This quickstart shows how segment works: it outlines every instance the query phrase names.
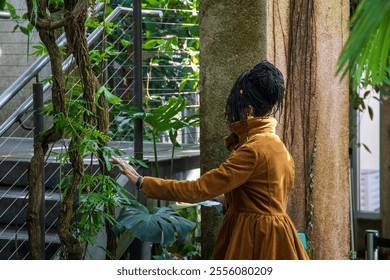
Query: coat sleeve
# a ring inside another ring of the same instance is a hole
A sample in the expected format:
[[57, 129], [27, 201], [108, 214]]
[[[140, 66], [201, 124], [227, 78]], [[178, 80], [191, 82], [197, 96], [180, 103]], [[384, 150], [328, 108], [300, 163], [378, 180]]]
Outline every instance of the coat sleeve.
[[166, 200], [186, 202], [191, 203], [203, 201], [212, 198], [230, 191], [244, 184], [252, 174], [257, 164], [257, 155], [253, 149], [247, 146], [243, 146], [232, 153], [230, 157], [216, 169], [211, 170], [204, 174], [198, 179], [193, 181], [187, 180], [172, 180], [153, 177], [145, 177], [142, 183], [142, 190], [148, 198], [152, 198]]

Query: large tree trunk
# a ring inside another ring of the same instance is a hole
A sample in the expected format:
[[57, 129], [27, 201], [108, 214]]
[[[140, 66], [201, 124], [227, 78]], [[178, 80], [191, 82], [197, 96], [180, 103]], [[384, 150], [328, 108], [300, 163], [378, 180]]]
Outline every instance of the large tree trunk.
[[308, 233], [312, 259], [347, 259], [350, 247], [349, 214], [350, 187], [348, 174], [349, 160], [348, 153], [349, 131], [348, 112], [349, 108], [348, 95], [348, 83], [335, 76], [338, 58], [347, 35], [349, 14], [349, 1], [323, 1], [295, 0], [289, 2], [288, 6], [280, 2], [274, 2], [271, 9], [273, 16], [269, 21], [274, 33], [270, 36], [274, 49], [269, 52], [284, 68], [284, 72], [287, 79], [287, 87], [283, 119], [283, 137], [295, 160], [296, 178], [294, 191], [291, 195], [288, 209], [298, 229]]
[[82, 156], [77, 148], [77, 142], [81, 140], [82, 135], [81, 134], [79, 139], [75, 138], [72, 139], [69, 148], [70, 161], [71, 161], [73, 170], [72, 175], [72, 180], [71, 184], [67, 189], [66, 193], [62, 199], [60, 205], [59, 224], [57, 230], [62, 244], [65, 248], [65, 255], [67, 259], [76, 260], [80, 260], [83, 258], [83, 254], [84, 248], [80, 241], [70, 230], [73, 216], [76, 205], [74, 205], [74, 197], [75, 193], [82, 184], [83, 180], [84, 172], [83, 156]]
[[[44, 253], [42, 250], [44, 247], [42, 235], [46, 234], [41, 230], [40, 219], [44, 219], [44, 217], [40, 217], [41, 203], [42, 196], [45, 191], [44, 186], [42, 183], [44, 161], [44, 157], [48, 149], [48, 145], [59, 140], [62, 136], [61, 128], [53, 127], [37, 137], [34, 144], [34, 155], [31, 160], [28, 173], [29, 181], [29, 200], [27, 214], [27, 219], [29, 238], [29, 243], [32, 259], [44, 259]], [[47, 48], [51, 61], [51, 69], [53, 77], [52, 91], [54, 111], [57, 113], [62, 113], [66, 114], [65, 109], [65, 86], [63, 78], [61, 55], [55, 41], [54, 31], [47, 29], [43, 29], [37, 28], [41, 39]], [[45, 14], [40, 11], [45, 11], [46, 6], [39, 6], [38, 14], [41, 19], [45, 19]], [[30, 16], [32, 9], [32, 1], [27, 1]]]
[[[348, 259], [349, 243], [349, 192], [348, 169], [348, 81], [340, 82], [339, 77], [335, 77], [337, 60], [347, 34], [349, 14], [349, 0], [314, 1], [310, 0], [277, 1], [251, 0], [242, 5], [242, 1], [221, 1], [201, 0], [200, 11], [200, 29], [202, 61], [200, 70], [201, 102], [202, 171], [206, 171], [217, 166], [225, 157], [223, 136], [226, 132], [225, 127], [221, 126], [225, 101], [233, 82], [240, 73], [263, 59], [268, 59], [281, 69], [286, 79], [287, 85], [285, 105], [282, 115], [279, 119], [278, 134], [283, 137], [295, 160], [296, 174], [295, 188], [291, 195], [288, 210], [298, 229], [307, 233], [311, 241], [313, 259]], [[222, 42], [230, 41], [228, 45]]]
[[[86, 102], [86, 109], [93, 113], [93, 115], [84, 115], [85, 122], [95, 127], [100, 131], [106, 134], [108, 134], [109, 125], [108, 106], [103, 94], [102, 93], [96, 101], [96, 93], [100, 86], [100, 84], [93, 70], [89, 56], [89, 50], [87, 41], [85, 35], [85, 25], [87, 8], [76, 18], [70, 18], [65, 26], [65, 30], [70, 48], [75, 57], [83, 87], [83, 97]], [[106, 221], [107, 245], [107, 256], [111, 256], [115, 255], [116, 245], [116, 238], [111, 229], [111, 225]], [[65, 1], [65, 9], [69, 12], [73, 10], [79, 1], [77, 0]], [[99, 157], [100, 172], [105, 175], [109, 175], [107, 171], [104, 163], [102, 154], [100, 152]], [[114, 217], [114, 210], [109, 206], [104, 210]], [[100, 141], [100, 147], [104, 147], [107, 143]], [[97, 108], [96, 103], [98, 103], [100, 108]], [[76, 188], [79, 186], [73, 186]]]

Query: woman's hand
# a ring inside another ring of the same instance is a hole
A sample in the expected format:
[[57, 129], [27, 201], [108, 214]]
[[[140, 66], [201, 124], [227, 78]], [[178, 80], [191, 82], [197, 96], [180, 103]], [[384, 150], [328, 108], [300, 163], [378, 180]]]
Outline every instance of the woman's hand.
[[113, 158], [109, 161], [113, 164], [118, 164], [121, 168], [120, 172], [126, 176], [128, 177], [131, 182], [131, 183], [136, 184], [136, 183], [140, 176], [137, 172], [129, 163], [125, 162], [118, 158], [114, 157], [111, 157]]

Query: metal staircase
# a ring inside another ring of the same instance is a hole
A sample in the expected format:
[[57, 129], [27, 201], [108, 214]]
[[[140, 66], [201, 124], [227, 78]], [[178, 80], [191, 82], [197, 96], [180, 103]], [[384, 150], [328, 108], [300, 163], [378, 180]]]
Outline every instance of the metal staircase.
[[[9, 130], [16, 123], [20, 123], [16, 128], [22, 130], [28, 120], [32, 119], [32, 112], [33, 97], [32, 93], [0, 126], [0, 259], [29, 259], [28, 238], [26, 227], [26, 216], [28, 197], [28, 187], [27, 172], [29, 163], [33, 153], [33, 131], [26, 131], [24, 137], [13, 137], [13, 132]], [[60, 245], [59, 239], [56, 233], [56, 227], [60, 194], [56, 187], [65, 173], [69, 172], [70, 167], [62, 166], [56, 161], [54, 156], [48, 156], [45, 168], [46, 209], [45, 220], [46, 230], [45, 235], [46, 247], [46, 258], [50, 259], [55, 257]], [[0, 95], [0, 110], [34, 79], [38, 82], [46, 79], [41, 74], [41, 70], [50, 62], [49, 57], [44, 56], [37, 59], [23, 74]], [[131, 24], [132, 8], [116, 7], [106, 19], [106, 22], [113, 22], [120, 25], [125, 32], [119, 37], [114, 39], [118, 42], [126, 36], [127, 40], [132, 31], [133, 25]], [[126, 63], [127, 73], [120, 79], [124, 79], [133, 71], [128, 50], [122, 48], [119, 53], [126, 53], [126, 57], [115, 57], [108, 61], [106, 67], [120, 69]], [[91, 48], [98, 48], [109, 35], [104, 33], [102, 27], [96, 29], [88, 35], [88, 42]], [[132, 89], [133, 84], [129, 84], [125, 90], [117, 90], [117, 85], [123, 84], [120, 80], [113, 83], [112, 76], [107, 78], [106, 83], [113, 84], [112, 89], [120, 96], [120, 92]], [[162, 11], [143, 10], [141, 14], [145, 17], [162, 17]], [[75, 71], [70, 69], [73, 63], [73, 58], [71, 55], [63, 62], [63, 71]], [[43, 84], [44, 100], [50, 99], [50, 82]], [[59, 152], [66, 147], [68, 143], [56, 143], [50, 148]], [[125, 145], [129, 151], [133, 148], [131, 142], [114, 142], [112, 145]], [[61, 36], [57, 41], [58, 45], [66, 45], [65, 36]], [[50, 123], [50, 116], [44, 120]], [[97, 168], [91, 170], [96, 173]], [[95, 8], [99, 10], [102, 5]], [[7, 132], [8, 136], [4, 136]]]

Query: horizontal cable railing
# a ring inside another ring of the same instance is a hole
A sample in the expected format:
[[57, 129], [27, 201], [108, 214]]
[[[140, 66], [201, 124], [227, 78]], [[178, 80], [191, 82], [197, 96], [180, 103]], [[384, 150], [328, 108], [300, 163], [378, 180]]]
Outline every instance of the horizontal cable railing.
[[[25, 72], [0, 95], [0, 110], [25, 86], [34, 78], [36, 78], [40, 71], [49, 63], [50, 59], [48, 56], [44, 56], [37, 59]], [[9, 118], [0, 125], [0, 137], [32, 106], [33, 100], [31, 95], [20, 107], [15, 110]], [[124, 13], [132, 13], [132, 8], [118, 7], [106, 18], [106, 22], [110, 22], [121, 14]], [[95, 42], [104, 31], [104, 27], [97, 27], [88, 37], [88, 44], [90, 45]], [[63, 63], [63, 71], [67, 71], [73, 63], [73, 57], [71, 54]], [[160, 17], [162, 16], [161, 12], [157, 12], [148, 10], [143, 10], [143, 16], [151, 16]], [[64, 34], [57, 41], [58, 46], [64, 46], [67, 42]], [[49, 83], [44, 83], [44, 93], [51, 87]], [[102, 7], [101, 3], [95, 8], [99, 11]]]

